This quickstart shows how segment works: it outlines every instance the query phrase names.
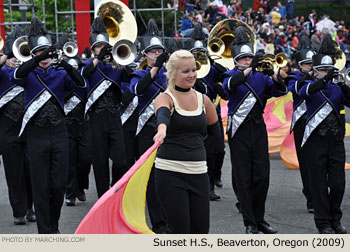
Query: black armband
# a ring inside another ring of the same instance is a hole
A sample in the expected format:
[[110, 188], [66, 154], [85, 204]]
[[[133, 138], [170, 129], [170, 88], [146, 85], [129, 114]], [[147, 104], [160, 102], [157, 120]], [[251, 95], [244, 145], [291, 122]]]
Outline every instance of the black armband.
[[129, 89], [126, 89], [123, 94], [122, 97], [122, 105], [124, 106], [128, 106], [131, 101], [132, 101], [135, 96]]
[[205, 84], [199, 79], [197, 79], [195, 83], [195, 87], [196, 91], [201, 92], [199, 93], [206, 94], [207, 92], [207, 88]]
[[208, 135], [218, 137], [220, 136], [220, 127], [218, 119], [214, 124], [210, 125], [207, 126], [207, 131]]
[[75, 83], [76, 85], [80, 87], [84, 87], [85, 85], [84, 79], [83, 78], [79, 72], [72, 66], [66, 62], [67, 61], [62, 60], [59, 65], [63, 67], [67, 73]]
[[157, 123], [157, 127], [161, 124], [165, 124], [168, 128], [170, 121], [170, 112], [169, 108], [163, 106], [158, 109], [156, 113]]
[[89, 64], [84, 68], [82, 73], [83, 77], [89, 80], [90, 79], [92, 74], [96, 71], [96, 69], [92, 61], [90, 64]]
[[23, 78], [25, 77], [31, 72], [38, 66], [38, 64], [35, 60], [35, 57], [25, 62], [19, 66], [16, 72], [16, 74], [15, 78]]
[[143, 78], [139, 80], [137, 85], [136, 86], [136, 94], [139, 95], [145, 92], [151, 84], [152, 84], [153, 80], [151, 77], [151, 76], [150, 72], [146, 74]]
[[314, 82], [309, 85], [307, 93], [310, 95], [311, 94], [315, 93], [320, 90], [324, 88], [326, 86], [327, 82], [323, 79], [320, 79]]
[[130, 82], [131, 78], [131, 74], [132, 74], [134, 70], [130, 67], [128, 66], [124, 66], [122, 70], [124, 74], [123, 75], [123, 81], [128, 82]]
[[229, 81], [229, 86], [228, 84], [229, 89], [233, 89], [239, 85], [245, 82], [245, 78], [246, 78], [243, 72], [241, 72], [231, 77]]

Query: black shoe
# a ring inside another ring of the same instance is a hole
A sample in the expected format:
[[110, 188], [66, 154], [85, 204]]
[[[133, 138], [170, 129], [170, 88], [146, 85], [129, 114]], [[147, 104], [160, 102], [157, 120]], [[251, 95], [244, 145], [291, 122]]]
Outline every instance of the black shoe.
[[26, 220], [29, 222], [36, 222], [36, 216], [33, 210], [34, 209], [28, 209], [27, 212], [26, 216]]
[[14, 224], [17, 225], [22, 225], [26, 224], [25, 218], [23, 217], [15, 217], [14, 220]]
[[56, 231], [52, 231], [51, 234], [61, 234], [59, 230], [54, 230]]
[[307, 204], [307, 209], [309, 213], [313, 214], [314, 213], [314, 209], [312, 204], [313, 203], [309, 202]]
[[249, 226], [246, 226], [246, 234], [259, 234], [259, 232], [256, 226], [251, 225], [247, 225]]
[[75, 206], [75, 198], [71, 198], [73, 199], [65, 199], [65, 202], [67, 206]]
[[210, 201], [215, 201], [220, 199], [222, 198], [213, 191], [210, 191]]
[[335, 231], [330, 227], [327, 227], [319, 229], [319, 233], [322, 234], [335, 234]]
[[260, 231], [265, 234], [273, 234], [277, 233], [277, 230], [273, 229], [268, 223], [264, 222], [260, 223], [259, 222], [257, 229]]
[[78, 200], [84, 202], [86, 201], [86, 196], [84, 192], [83, 194], [82, 194], [78, 196], [77, 197]]
[[223, 188], [223, 184], [221, 179], [217, 179], [215, 182], [215, 184], [216, 186], [221, 188], [222, 186]]
[[241, 209], [240, 204], [238, 201], [235, 205], [239, 212], [240, 213], [241, 213]]
[[341, 225], [334, 227], [333, 228], [334, 232], [337, 234], [347, 234], [347, 231], [345, 227]]

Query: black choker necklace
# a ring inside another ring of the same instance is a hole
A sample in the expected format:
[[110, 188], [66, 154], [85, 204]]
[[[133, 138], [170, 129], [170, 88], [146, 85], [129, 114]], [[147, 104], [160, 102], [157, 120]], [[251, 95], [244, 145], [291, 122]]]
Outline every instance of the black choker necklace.
[[174, 88], [176, 90], [182, 92], [186, 92], [190, 91], [191, 88], [187, 88], [187, 89], [179, 87], [180, 86], [175, 85]]

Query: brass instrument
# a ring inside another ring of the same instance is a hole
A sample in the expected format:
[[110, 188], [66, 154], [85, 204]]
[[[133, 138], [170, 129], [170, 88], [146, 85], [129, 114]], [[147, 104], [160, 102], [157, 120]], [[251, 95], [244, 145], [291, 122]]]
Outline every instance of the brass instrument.
[[30, 49], [28, 43], [28, 36], [21, 36], [15, 40], [12, 46], [12, 50], [14, 55], [17, 59], [18, 60], [18, 64], [20, 64], [27, 61], [31, 59], [32, 57], [30, 53]]
[[208, 51], [210, 55], [220, 56], [220, 59], [216, 60], [218, 63], [232, 70], [234, 66], [234, 62], [232, 58], [231, 50], [231, 46], [235, 35], [235, 31], [238, 26], [243, 26], [250, 41], [253, 46], [255, 52], [256, 51], [257, 45], [254, 31], [250, 27], [248, 24], [242, 21], [234, 19], [225, 19], [216, 24], [212, 29], [209, 35], [208, 42], [207, 47], [208, 45]]
[[137, 49], [135, 45], [131, 41], [123, 39], [122, 39], [117, 42], [114, 45], [112, 49], [112, 55], [113, 59], [117, 64], [122, 65], [127, 65], [131, 63], [136, 59], [137, 55]]
[[137, 33], [137, 26], [136, 21], [132, 13], [128, 7], [122, 2], [117, 0], [102, 0], [97, 6], [95, 10], [95, 17], [100, 16], [106, 26], [106, 30], [109, 37], [109, 43], [113, 46], [112, 51], [112, 57], [105, 58], [107, 63], [111, 64], [115, 69], [120, 65], [127, 65], [134, 61], [137, 56], [137, 49], [134, 43], [136, 41]]
[[147, 66], [147, 60], [145, 59], [143, 59], [140, 63], [137, 68], [137, 70], [146, 70]]
[[192, 54], [194, 55], [196, 66], [197, 78], [202, 78], [206, 76], [209, 72], [211, 67], [209, 59], [205, 52], [201, 51], [193, 51]]
[[117, 0], [103, 0], [95, 7], [95, 17], [101, 17], [106, 27], [107, 32], [109, 37], [109, 43], [113, 46], [118, 40], [122, 39], [126, 39], [135, 42], [137, 35], [137, 26], [136, 21], [132, 13], [128, 7], [122, 2]]
[[344, 52], [340, 49], [339, 45], [336, 41], [332, 41], [335, 43], [336, 54], [334, 56], [335, 63], [334, 66], [340, 71], [342, 71], [344, 68], [346, 64], [346, 57]]
[[349, 68], [344, 72], [337, 72], [335, 77], [333, 77], [332, 82], [335, 84], [345, 83], [345, 85], [350, 86], [350, 68]]
[[287, 65], [288, 61], [288, 56], [283, 53], [279, 53], [275, 56], [274, 54], [264, 54], [263, 58], [260, 62], [259, 60], [258, 66], [256, 69], [256, 70], [261, 72], [267, 70], [271, 70], [275, 71], [279, 68], [281, 68]]
[[75, 57], [78, 53], [78, 47], [76, 43], [69, 41], [70, 42], [66, 42], [63, 47], [63, 52], [66, 56], [70, 58]]

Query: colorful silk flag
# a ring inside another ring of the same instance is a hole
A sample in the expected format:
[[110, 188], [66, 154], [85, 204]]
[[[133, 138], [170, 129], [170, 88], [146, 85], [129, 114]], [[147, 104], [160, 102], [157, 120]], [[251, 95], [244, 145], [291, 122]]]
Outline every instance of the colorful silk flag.
[[155, 158], [158, 146], [161, 144], [157, 141], [153, 146], [148, 149], [120, 180], [101, 197], [90, 210], [81, 222], [75, 232], [75, 234], [139, 234], [154, 233], [147, 227], [145, 212], [146, 190], [149, 177]]

